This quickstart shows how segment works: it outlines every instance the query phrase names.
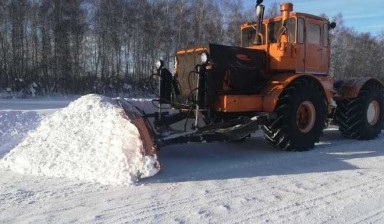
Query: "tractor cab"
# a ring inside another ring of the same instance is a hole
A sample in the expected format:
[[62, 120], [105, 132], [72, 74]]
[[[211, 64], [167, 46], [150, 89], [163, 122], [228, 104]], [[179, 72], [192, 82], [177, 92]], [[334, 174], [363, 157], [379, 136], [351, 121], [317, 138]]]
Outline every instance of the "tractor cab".
[[304, 13], [300, 13], [292, 12], [293, 8], [293, 3], [284, 3], [280, 6], [281, 16], [263, 20], [263, 5], [257, 5], [257, 21], [253, 23], [246, 23], [241, 26], [241, 46], [246, 48], [266, 50], [268, 57], [268, 67], [270, 72], [289, 72], [310, 74], [319, 75], [328, 75], [330, 57], [329, 34], [329, 29], [335, 27], [335, 23], [330, 23], [328, 19]]

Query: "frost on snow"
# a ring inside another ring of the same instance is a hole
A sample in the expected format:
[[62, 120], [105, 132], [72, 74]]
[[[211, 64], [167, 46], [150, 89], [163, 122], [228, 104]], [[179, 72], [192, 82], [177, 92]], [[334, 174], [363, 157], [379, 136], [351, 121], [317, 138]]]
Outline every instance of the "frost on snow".
[[18, 173], [43, 176], [66, 177], [112, 185], [128, 185], [134, 182], [139, 178], [155, 175], [158, 171], [153, 165], [157, 162], [156, 158], [145, 157], [140, 152], [142, 145], [137, 128], [124, 116], [124, 111], [110, 98], [97, 95], [86, 95], [73, 102], [67, 107], [55, 113], [41, 122], [37, 129], [29, 133], [27, 137], [0, 161], [2, 167]]

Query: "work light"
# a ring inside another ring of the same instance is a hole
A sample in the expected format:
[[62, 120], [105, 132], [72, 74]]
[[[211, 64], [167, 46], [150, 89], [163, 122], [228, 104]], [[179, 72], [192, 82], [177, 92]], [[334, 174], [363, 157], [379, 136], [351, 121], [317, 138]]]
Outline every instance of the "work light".
[[157, 69], [161, 69], [163, 67], [164, 63], [163, 61], [159, 59], [159, 61], [158, 59], [155, 63], [155, 68]]
[[201, 61], [203, 64], [207, 63], [209, 58], [207, 53], [205, 52], [201, 54]]

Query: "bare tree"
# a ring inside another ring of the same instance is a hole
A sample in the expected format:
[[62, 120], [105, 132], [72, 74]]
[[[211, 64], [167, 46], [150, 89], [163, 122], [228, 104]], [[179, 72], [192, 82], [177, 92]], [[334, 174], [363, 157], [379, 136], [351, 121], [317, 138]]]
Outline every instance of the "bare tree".
[[[174, 52], [178, 49], [209, 43], [217, 43], [238, 46], [240, 38], [240, 25], [255, 18], [254, 8], [244, 8], [244, 0], [207, 1], [203, 0], [38, 0], [2, 0], [0, 4], [0, 88], [11, 87], [17, 90], [21, 88], [20, 79], [26, 84], [36, 82], [48, 93], [54, 92], [69, 93], [87, 93], [92, 92], [107, 93], [113, 91], [118, 94], [124, 82], [139, 90], [146, 87], [142, 85], [152, 71], [152, 64], [157, 59], [162, 58], [170, 68], [173, 64]], [[332, 56], [330, 72], [338, 78], [365, 75], [372, 75], [383, 79], [384, 59], [381, 55], [384, 50], [384, 32], [380, 35], [374, 36], [368, 33], [360, 33], [343, 25], [343, 18], [340, 14], [333, 18], [339, 25], [331, 34]], [[279, 4], [275, 2], [266, 10], [266, 18], [279, 15]]]
[[271, 7], [268, 7], [265, 14], [265, 18], [272, 18], [280, 15], [280, 3], [276, 2], [274, 2], [269, 6]]

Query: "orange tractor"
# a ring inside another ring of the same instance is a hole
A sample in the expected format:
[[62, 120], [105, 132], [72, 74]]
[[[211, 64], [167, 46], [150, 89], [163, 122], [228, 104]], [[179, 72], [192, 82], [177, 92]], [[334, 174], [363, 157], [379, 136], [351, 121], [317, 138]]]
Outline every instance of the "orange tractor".
[[[268, 143], [279, 149], [291, 151], [302, 151], [311, 149], [319, 139], [325, 126], [329, 124], [337, 124], [342, 135], [350, 139], [368, 140], [377, 137], [383, 127], [384, 115], [384, 86], [379, 80], [367, 77], [336, 81], [329, 75], [330, 51], [329, 31], [337, 26], [334, 22], [330, 23], [328, 19], [304, 13], [293, 12], [293, 3], [284, 3], [280, 5], [281, 16], [263, 20], [264, 8], [262, 1], [258, 0], [256, 6], [257, 22], [242, 24], [241, 29], [241, 46], [237, 47], [209, 44], [176, 52], [174, 74], [165, 68], [162, 61], [156, 62], [156, 73], [152, 76], [152, 80], [158, 80], [158, 99], [156, 100], [159, 111], [151, 114], [146, 114], [138, 108], [134, 114], [126, 102], [122, 103], [133, 122], [139, 129], [144, 145], [144, 154], [151, 155], [155, 154], [157, 148], [165, 145], [192, 142], [231, 141], [243, 140], [261, 127]], [[173, 108], [169, 112], [166, 108]]]

